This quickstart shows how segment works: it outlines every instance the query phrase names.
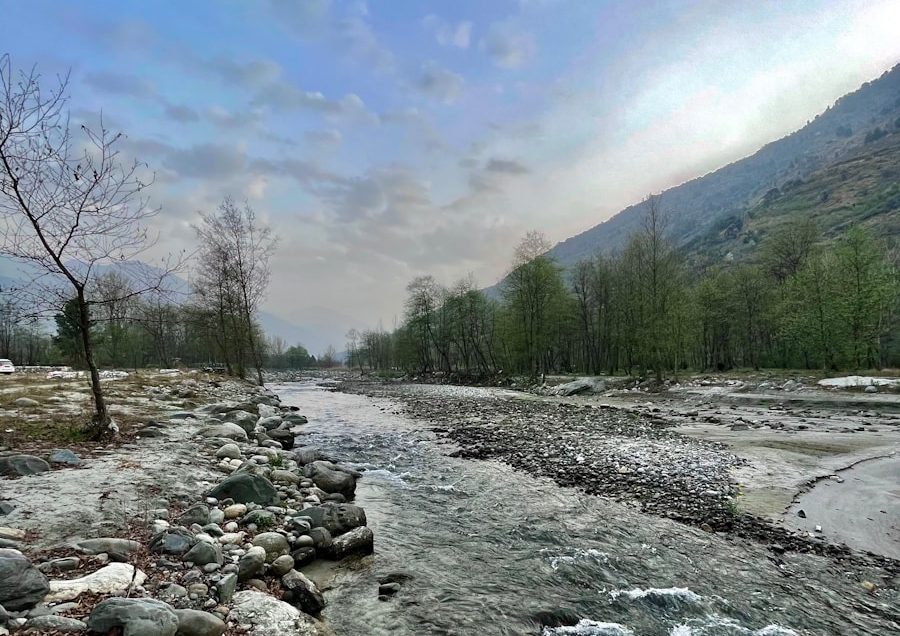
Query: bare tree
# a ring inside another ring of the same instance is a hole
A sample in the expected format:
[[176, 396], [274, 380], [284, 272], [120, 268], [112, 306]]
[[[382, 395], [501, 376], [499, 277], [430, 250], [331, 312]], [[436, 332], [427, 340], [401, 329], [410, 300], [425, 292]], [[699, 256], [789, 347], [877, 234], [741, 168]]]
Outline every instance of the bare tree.
[[[0, 56], [0, 215], [3, 224], [0, 236], [0, 253], [27, 263], [31, 280], [18, 291], [31, 305], [55, 312], [69, 299], [75, 302], [86, 366], [89, 372], [95, 412], [91, 433], [99, 437], [116, 431], [109, 416], [95, 360], [91, 331], [92, 321], [88, 288], [102, 266], [131, 259], [145, 251], [153, 242], [145, 225], [158, 211], [149, 207], [142, 193], [152, 178], [142, 179], [143, 164], [123, 160], [116, 145], [124, 136], [104, 129], [92, 130], [83, 125], [77, 138], [71, 133], [66, 105], [67, 77], [58, 78], [54, 89], [47, 93], [41, 88], [41, 77], [34, 68], [27, 72], [13, 72], [9, 56]], [[140, 293], [136, 288], [129, 295]]]
[[278, 241], [270, 229], [258, 221], [254, 210], [246, 202], [241, 206], [227, 196], [214, 214], [201, 214], [201, 224], [195, 228], [201, 243], [201, 266], [207, 271], [206, 284], [212, 286], [212, 297], [221, 301], [220, 307], [222, 319], [226, 318], [225, 312], [230, 309], [235, 331], [248, 347], [259, 383], [262, 384], [263, 346], [254, 321], [260, 304], [265, 296], [270, 277], [269, 261]]

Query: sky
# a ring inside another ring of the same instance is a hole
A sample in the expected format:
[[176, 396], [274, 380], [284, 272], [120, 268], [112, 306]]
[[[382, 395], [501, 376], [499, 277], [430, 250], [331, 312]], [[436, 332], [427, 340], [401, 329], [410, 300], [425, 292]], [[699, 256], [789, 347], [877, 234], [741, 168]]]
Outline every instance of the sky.
[[346, 328], [392, 327], [402, 309], [406, 283], [424, 273], [448, 285], [469, 274], [486, 287], [504, 275], [518, 240], [533, 228], [555, 243], [596, 225], [645, 196], [718, 168], [800, 127], [840, 97], [900, 62], [900, 1], [769, 1], [421, 0], [348, 1], [324, 0], [64, 2], [0, 0], [0, 53], [10, 54], [14, 68], [37, 66], [47, 84], [68, 71], [71, 119], [123, 131], [122, 154], [146, 162], [156, 176], [149, 195], [158, 207], [156, 256], [191, 248], [199, 211], [212, 211], [226, 195], [247, 201], [279, 237], [265, 309], [294, 324], [316, 323], [339, 348]]

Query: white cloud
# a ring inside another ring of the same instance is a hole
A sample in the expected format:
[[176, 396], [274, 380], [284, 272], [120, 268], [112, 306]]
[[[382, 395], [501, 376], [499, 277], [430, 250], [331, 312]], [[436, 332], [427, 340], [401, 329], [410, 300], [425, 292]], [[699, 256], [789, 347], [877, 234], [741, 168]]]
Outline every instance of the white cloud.
[[495, 66], [510, 69], [520, 67], [529, 61], [535, 53], [535, 43], [532, 35], [518, 30], [508, 24], [493, 24], [487, 35], [480, 40], [479, 46], [490, 58]]
[[468, 21], [463, 21], [453, 24], [432, 14], [427, 16], [423, 20], [423, 25], [434, 35], [435, 39], [441, 46], [448, 47], [455, 47], [461, 49], [466, 49], [470, 46], [472, 30], [472, 22]]

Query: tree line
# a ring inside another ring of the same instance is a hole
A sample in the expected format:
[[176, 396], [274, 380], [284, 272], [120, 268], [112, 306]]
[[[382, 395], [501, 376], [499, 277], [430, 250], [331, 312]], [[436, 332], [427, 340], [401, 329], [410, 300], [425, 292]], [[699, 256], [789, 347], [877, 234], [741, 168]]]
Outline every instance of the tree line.
[[362, 368], [403, 370], [417, 374], [442, 373], [470, 379], [518, 373], [535, 378], [551, 373], [628, 374], [660, 381], [688, 369], [717, 371], [741, 368], [800, 368], [832, 371], [900, 366], [900, 289], [896, 253], [858, 226], [831, 241], [821, 238], [812, 220], [792, 221], [779, 229], [745, 262], [728, 261], [696, 273], [668, 236], [666, 215], [661, 212], [659, 196], [648, 197], [643, 223], [617, 254], [599, 254], [564, 271], [547, 253], [550, 246], [540, 233], [530, 232], [516, 249], [513, 264], [498, 293], [487, 295], [468, 277], [446, 288], [429, 276], [416, 277], [408, 286], [402, 324], [390, 334], [378, 329], [348, 338], [348, 349]]

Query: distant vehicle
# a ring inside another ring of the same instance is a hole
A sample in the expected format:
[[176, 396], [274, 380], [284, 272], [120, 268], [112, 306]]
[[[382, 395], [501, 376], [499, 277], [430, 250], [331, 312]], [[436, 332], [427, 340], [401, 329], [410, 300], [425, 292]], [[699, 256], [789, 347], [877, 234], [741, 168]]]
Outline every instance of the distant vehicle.
[[0, 373], [7, 374], [11, 374], [16, 371], [15, 367], [11, 361], [7, 359], [0, 359]]

